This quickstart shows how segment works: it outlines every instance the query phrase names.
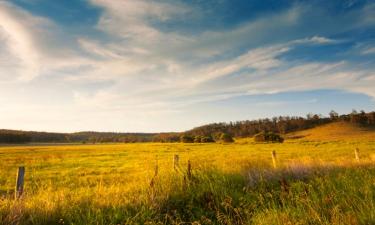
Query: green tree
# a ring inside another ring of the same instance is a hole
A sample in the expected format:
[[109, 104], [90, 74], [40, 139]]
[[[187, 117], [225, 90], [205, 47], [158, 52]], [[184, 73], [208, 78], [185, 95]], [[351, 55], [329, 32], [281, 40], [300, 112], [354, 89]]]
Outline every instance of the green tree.
[[180, 138], [180, 142], [185, 143], [193, 143], [194, 142], [194, 138], [190, 136], [186, 135], [182, 135]]
[[226, 133], [222, 133], [220, 137], [220, 140], [224, 143], [230, 143], [234, 142], [233, 137]]
[[210, 136], [205, 136], [201, 138], [201, 143], [210, 143], [215, 142], [213, 138]]
[[202, 137], [200, 136], [195, 136], [194, 139], [194, 143], [201, 143], [202, 141]]

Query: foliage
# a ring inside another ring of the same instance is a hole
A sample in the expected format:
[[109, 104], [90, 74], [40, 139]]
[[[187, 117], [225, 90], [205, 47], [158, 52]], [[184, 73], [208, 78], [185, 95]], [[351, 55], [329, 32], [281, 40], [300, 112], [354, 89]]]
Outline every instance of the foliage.
[[279, 143], [283, 143], [285, 139], [278, 134], [271, 132], [262, 132], [257, 134], [254, 137], [254, 141], [257, 142], [268, 142]]
[[201, 143], [210, 143], [215, 142], [213, 138], [210, 136], [202, 136], [201, 139]]
[[202, 136], [195, 136], [194, 139], [194, 143], [201, 143], [202, 141]]
[[256, 120], [250, 120], [225, 123], [214, 123], [195, 128], [185, 133], [194, 136], [200, 135], [201, 136], [208, 135], [215, 136], [215, 134], [227, 133], [233, 137], [239, 138], [240, 137], [251, 137], [261, 132], [270, 132], [282, 134], [304, 130], [337, 121], [344, 121], [369, 126], [375, 126], [375, 112], [366, 113], [362, 110], [359, 114], [355, 112], [347, 115], [340, 115], [332, 110], [330, 113], [330, 117], [325, 117], [315, 114], [308, 114], [306, 118], [300, 117], [283, 116]]
[[7, 130], [0, 130], [0, 143], [25, 143], [30, 142], [31, 138], [29, 135], [23, 132]]
[[125, 133], [103, 132], [93, 132], [61, 133], [40, 132], [26, 131], [0, 130], [0, 143], [23, 143], [27, 142], [40, 143], [112, 143], [116, 142], [123, 143], [148, 142], [159, 142], [163, 143], [180, 142], [180, 137], [184, 135], [192, 137], [194, 142], [195, 137], [197, 142], [204, 137], [205, 142], [215, 140], [220, 141], [220, 134], [225, 133], [236, 138], [247, 137], [251, 137], [263, 131], [284, 134], [292, 132], [304, 130], [337, 121], [343, 121], [366, 126], [375, 126], [375, 112], [366, 113], [362, 109], [359, 113], [354, 110], [351, 114], [345, 115], [340, 115], [332, 110], [329, 114], [331, 116], [327, 118], [316, 114], [308, 114], [306, 118], [300, 117], [296, 117], [282, 116], [269, 119], [249, 120], [226, 123], [217, 123], [205, 125], [182, 133], [173, 132], [169, 133]]
[[230, 143], [234, 142], [233, 137], [226, 133], [222, 133], [220, 137], [220, 141], [224, 143]]
[[180, 142], [185, 143], [193, 143], [194, 142], [194, 138], [191, 136], [186, 135], [182, 135], [180, 138]]

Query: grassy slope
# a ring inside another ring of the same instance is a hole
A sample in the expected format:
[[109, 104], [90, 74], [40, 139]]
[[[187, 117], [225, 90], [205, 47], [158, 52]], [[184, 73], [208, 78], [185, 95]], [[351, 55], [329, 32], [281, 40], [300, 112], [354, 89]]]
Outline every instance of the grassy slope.
[[318, 141], [339, 141], [337, 140], [346, 141], [360, 140], [367, 141], [371, 141], [371, 140], [375, 141], [375, 128], [371, 127], [366, 127], [346, 122], [336, 122], [324, 125], [314, 128], [302, 131], [291, 133], [286, 136], [290, 138], [297, 137], [303, 140]]
[[[269, 144], [241, 143], [224, 145], [220, 144], [128, 144], [106, 145], [52, 146], [21, 146], [0, 148], [0, 224], [173, 224], [194, 221], [198, 224], [375, 224], [375, 166], [374, 162], [375, 146], [370, 131], [358, 135], [353, 133], [353, 128], [345, 128], [352, 133], [344, 142], [336, 137], [347, 135], [348, 131], [331, 138], [336, 141], [329, 141], [322, 135], [320, 141], [306, 142], [307, 138], [316, 137], [334, 129], [342, 131], [346, 124], [331, 124], [331, 128], [313, 128], [310, 136], [281, 144]], [[20, 165], [26, 165], [25, 197], [20, 202], [12, 199], [16, 168]], [[173, 154], [179, 154], [181, 159], [181, 170], [177, 172], [171, 170]], [[278, 157], [278, 169], [271, 169], [271, 150], [276, 150]], [[186, 167], [188, 158], [192, 163], [194, 177], [190, 180], [186, 179]], [[361, 163], [355, 163], [353, 149], [360, 148]], [[158, 162], [159, 173], [150, 187], [156, 161]]]

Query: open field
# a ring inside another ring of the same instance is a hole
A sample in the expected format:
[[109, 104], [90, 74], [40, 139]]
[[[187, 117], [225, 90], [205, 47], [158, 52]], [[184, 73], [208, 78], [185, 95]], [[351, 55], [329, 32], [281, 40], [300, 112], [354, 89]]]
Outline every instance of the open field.
[[[375, 224], [375, 141], [346, 141], [319, 142], [289, 141], [283, 144], [260, 144], [241, 142], [233, 144], [137, 144], [58, 146], [20, 146], [0, 148], [0, 220], [2, 224], [145, 224], [181, 224], [185, 222], [194, 222], [201, 224]], [[26, 166], [25, 194], [20, 201], [13, 201], [16, 170], [21, 165]], [[173, 171], [173, 154], [180, 155], [180, 171]], [[272, 169], [271, 150], [277, 150], [277, 169]], [[192, 166], [192, 179], [187, 178], [186, 171], [188, 159]], [[354, 160], [354, 148], [360, 148], [360, 164]], [[153, 180], [156, 164], [158, 164], [158, 175]]]

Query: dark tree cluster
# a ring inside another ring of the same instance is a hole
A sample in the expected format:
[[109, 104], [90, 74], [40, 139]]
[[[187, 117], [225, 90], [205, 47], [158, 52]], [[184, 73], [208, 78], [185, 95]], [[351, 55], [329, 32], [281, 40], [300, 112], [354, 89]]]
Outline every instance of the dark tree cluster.
[[271, 132], [262, 132], [255, 135], [254, 136], [254, 141], [257, 142], [267, 142], [278, 143], [282, 143], [284, 142], [284, 138], [280, 136], [281, 135]]
[[0, 143], [7, 143], [11, 144], [16, 143], [26, 143], [31, 141], [31, 137], [25, 133], [23, 132], [8, 130], [0, 130]]
[[122, 133], [100, 132], [89, 132], [67, 133], [52, 133], [44, 132], [24, 131], [4, 130], [0, 130], [0, 143], [7, 143], [11, 144], [16, 143], [24, 143], [28, 142], [37, 143], [107, 143], [120, 142], [124, 143], [147, 142], [151, 142], [155, 134], [141, 133]]
[[226, 123], [216, 123], [210, 124], [195, 128], [185, 133], [194, 136], [198, 135], [205, 136], [209, 135], [216, 136], [224, 133], [228, 134], [233, 137], [251, 137], [261, 132], [271, 132], [284, 134], [290, 132], [307, 129], [313, 127], [331, 122], [331, 118], [324, 118], [318, 115], [308, 115], [307, 118], [299, 117], [291, 117], [287, 116], [283, 117], [275, 117], [271, 119], [250, 120], [234, 122]]
[[180, 142], [185, 143], [208, 143], [215, 142], [215, 140], [210, 136], [192, 136], [185, 134], [184, 134], [180, 136]]
[[77, 132], [79, 133], [74, 133], [69, 135], [70, 140], [73, 142], [99, 143], [112, 143], [114, 142], [125, 143], [150, 142], [151, 142], [154, 135], [155, 134], [143, 133], [123, 133], [103, 132]]
[[355, 110], [353, 110], [351, 114], [341, 116], [341, 119], [343, 119], [352, 123], [355, 123], [365, 125], [375, 125], [375, 112], [366, 113], [366, 112], [362, 110], [359, 112], [358, 112]]
[[344, 121], [367, 126], [375, 126], [375, 112], [369, 112], [353, 110], [350, 114], [340, 115], [334, 111], [329, 112], [329, 117], [325, 117], [315, 114], [309, 114], [305, 117], [300, 117], [282, 116], [269, 119], [250, 120], [225, 123], [215, 123], [206, 125], [181, 133], [174, 132], [168, 133], [124, 133], [102, 132], [57, 133], [24, 131], [4, 130], [0, 130], [0, 143], [23, 143], [27, 142], [44, 143], [98, 143], [121, 142], [125, 143], [144, 142], [174, 142], [197, 143], [220, 142], [230, 142], [228, 136], [232, 138], [247, 137], [251, 137], [262, 132], [267, 133], [274, 133], [283, 134], [306, 129], [336, 121]]
[[[251, 120], [223, 123], [214, 123], [195, 128], [184, 133], [192, 136], [201, 135], [201, 136], [210, 135], [214, 137], [223, 133], [228, 134], [233, 137], [251, 137], [262, 132], [269, 132], [281, 134], [303, 130], [336, 121], [345, 121], [358, 124], [371, 126], [375, 126], [375, 112], [371, 112], [367, 113], [363, 111], [358, 112], [353, 109], [353, 112], [345, 115], [340, 115], [334, 111], [329, 112], [329, 117], [325, 117], [315, 114], [309, 114], [305, 117], [297, 117], [285, 116], [275, 117], [271, 119], [265, 118], [267, 119]], [[219, 138], [215, 138], [216, 141]]]
[[168, 143], [179, 142], [181, 134], [179, 133], [161, 133], [157, 134], [154, 134], [152, 140], [154, 142]]

